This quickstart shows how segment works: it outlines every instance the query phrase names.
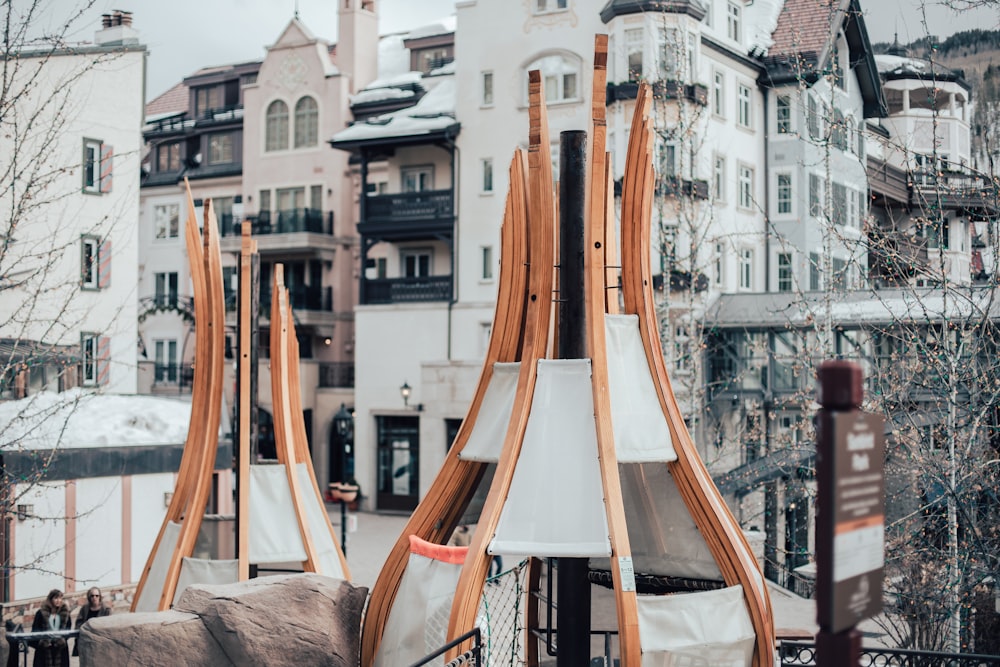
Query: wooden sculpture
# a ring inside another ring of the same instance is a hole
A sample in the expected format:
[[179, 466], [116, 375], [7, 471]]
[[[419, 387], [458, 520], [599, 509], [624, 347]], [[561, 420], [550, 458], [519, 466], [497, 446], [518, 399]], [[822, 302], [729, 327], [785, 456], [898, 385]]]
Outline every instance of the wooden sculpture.
[[[250, 442], [250, 417], [256, 404], [251, 395], [250, 370], [257, 357], [251, 351], [255, 339], [250, 304], [254, 289], [251, 267], [257, 260], [249, 223], [243, 225], [240, 271], [239, 363], [239, 429], [237, 435], [239, 474], [236, 552], [234, 560], [204, 561], [184, 575], [185, 564], [194, 562], [192, 555], [209, 496], [217, 450], [221, 411], [224, 362], [224, 295], [217, 223], [210, 199], [205, 203], [204, 234], [200, 243], [192, 195], [188, 189], [188, 216], [185, 233], [194, 290], [196, 351], [191, 420], [173, 497], [136, 590], [131, 610], [169, 609], [178, 593], [179, 583], [220, 583], [248, 579], [251, 564], [281, 563], [286, 555], [302, 553], [302, 569], [349, 580], [348, 566], [327, 515], [309, 455], [299, 387], [299, 350], [281, 264], [276, 266], [272, 292], [270, 353], [272, 396], [278, 465], [254, 465]], [[267, 548], [268, 543], [279, 545], [278, 553]], [[290, 533], [282, 532], [291, 525], [296, 529]]]
[[[768, 667], [773, 662], [774, 634], [768, 592], [749, 546], [705, 468], [686, 429], [664, 365], [652, 289], [650, 258], [654, 139], [649, 85], [642, 84], [635, 104], [621, 198], [621, 287], [614, 234], [614, 190], [606, 143], [605, 100], [607, 36], [596, 37], [584, 247], [585, 359], [552, 360], [556, 201], [554, 197], [544, 97], [540, 72], [529, 73], [529, 144], [526, 169], [520, 150], [513, 159], [502, 233], [500, 289], [490, 347], [470, 409], [442, 469], [400, 536], [372, 592], [362, 637], [362, 665], [375, 665], [386, 619], [394, 606], [408, 603], [395, 599], [405, 567], [410, 536], [443, 545], [457, 524], [483, 476], [485, 461], [496, 461], [496, 468], [454, 592], [447, 637], [457, 639], [476, 624], [490, 561], [494, 553], [590, 559], [591, 579], [613, 587], [621, 664], [638, 667], [646, 654], [678, 655], [695, 647], [671, 645], [671, 630], [663, 630], [662, 617], [699, 601], [701, 613], [722, 599], [732, 617], [732, 637], [720, 637], [717, 650], [726, 653], [726, 663]], [[571, 495], [566, 504], [584, 499], [577, 488], [560, 487], [559, 470], [546, 469], [544, 482], [523, 472], [544, 450], [572, 446], [584, 458], [573, 474], [594, 480], [587, 507], [598, 507], [581, 522], [597, 527], [579, 541], [564, 540], [563, 526], [552, 525], [552, 535], [530, 536], [546, 515], [562, 512], [557, 502], [545, 505], [529, 495], [553, 499], [552, 487]], [[491, 432], [493, 455], [484, 455], [480, 427], [492, 417], [483, 411], [502, 361], [519, 361], [511, 411], [502, 432]], [[630, 430], [620, 411], [623, 385], [647, 387], [635, 403], [625, 405], [643, 424]], [[543, 428], [561, 418], [591, 430], [584, 438]], [[621, 377], [623, 339], [633, 340], [631, 376]], [[676, 551], [678, 535], [694, 541], [698, 559]], [[533, 636], [524, 637], [528, 665], [538, 662]], [[530, 530], [512, 527], [513, 516], [530, 516]], [[571, 399], [555, 395], [558, 386], [577, 388]], [[556, 400], [567, 419], [544, 402]], [[647, 583], [653, 579], [669, 581], [659, 589]], [[456, 657], [465, 646], [456, 646], [449, 655]], [[522, 512], [533, 502], [535, 515]], [[563, 385], [551, 379], [561, 372]], [[529, 605], [528, 618], [538, 619]]]

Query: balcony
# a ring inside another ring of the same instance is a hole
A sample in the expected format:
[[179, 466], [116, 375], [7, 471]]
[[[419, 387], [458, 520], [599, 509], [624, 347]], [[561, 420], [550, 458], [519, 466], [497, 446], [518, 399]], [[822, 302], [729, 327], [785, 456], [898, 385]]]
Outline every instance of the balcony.
[[361, 303], [367, 305], [425, 302], [448, 301], [452, 298], [452, 276], [432, 276], [412, 278], [377, 279], [362, 280], [362, 294]]
[[[293, 310], [300, 311], [311, 311], [332, 312], [332, 287], [314, 286], [289, 287], [289, 298]], [[270, 286], [262, 286], [260, 297], [260, 312], [262, 316], [269, 317], [271, 305], [271, 291]]]
[[319, 363], [319, 382], [318, 386], [321, 388], [354, 388], [355, 384], [355, 368], [353, 362], [335, 362], [331, 363]]
[[[246, 217], [252, 226], [252, 233], [258, 243], [258, 248], [262, 255], [293, 251], [332, 252], [336, 249], [337, 241], [333, 235], [334, 213], [308, 208], [296, 208], [283, 210], [261, 212], [255, 216]], [[236, 219], [230, 214], [219, 215], [220, 232], [222, 237], [220, 245], [223, 252], [238, 252], [240, 247], [240, 238], [242, 221]]]
[[657, 179], [656, 194], [660, 196], [680, 196], [691, 197], [704, 200], [708, 200], [709, 189], [708, 182], [704, 180], [694, 179], [695, 180], [683, 179], [674, 175], [667, 175]]
[[[682, 99], [702, 105], [707, 105], [708, 99], [708, 88], [701, 84], [687, 84], [674, 80], [658, 80], [651, 83], [653, 99]], [[639, 82], [630, 81], [616, 84], [608, 83], [606, 91], [606, 104], [611, 104], [617, 101], [636, 99], [639, 87]]]
[[364, 200], [364, 218], [358, 226], [358, 231], [363, 235], [391, 241], [411, 240], [439, 236], [452, 237], [454, 222], [454, 194], [452, 189], [370, 196]]
[[909, 189], [906, 171], [893, 166], [882, 160], [869, 157], [867, 161], [867, 173], [872, 194], [884, 200], [899, 202], [907, 202], [909, 198]]
[[939, 207], [945, 209], [960, 209], [973, 215], [986, 216], [994, 216], [1000, 213], [1000, 194], [991, 178], [985, 175], [966, 171], [940, 171], [926, 170], [909, 172], [911, 188], [910, 204], [914, 206], [929, 207]]
[[892, 282], [903, 280], [911, 277], [929, 264], [928, 239], [924, 237], [912, 236], [898, 230], [873, 230], [869, 237], [869, 265], [873, 276]]

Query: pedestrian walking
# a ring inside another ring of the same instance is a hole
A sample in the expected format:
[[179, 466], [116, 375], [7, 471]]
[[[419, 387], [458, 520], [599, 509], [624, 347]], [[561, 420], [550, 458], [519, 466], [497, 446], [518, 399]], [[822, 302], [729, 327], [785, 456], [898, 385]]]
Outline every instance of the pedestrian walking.
[[[41, 608], [36, 612], [32, 626], [32, 632], [40, 632], [66, 630], [71, 629], [69, 609], [64, 600], [62, 591], [58, 589], [53, 589], [49, 593]], [[66, 640], [62, 638], [33, 640], [32, 644], [35, 649], [35, 654], [33, 662], [33, 667], [69, 667], [69, 650]]]
[[[102, 594], [100, 588], [94, 587], [87, 592], [87, 602], [79, 610], [74, 627], [79, 630], [90, 618], [108, 616], [111, 614], [111, 607], [104, 603]], [[79, 656], [78, 638], [74, 643], [72, 655]]]

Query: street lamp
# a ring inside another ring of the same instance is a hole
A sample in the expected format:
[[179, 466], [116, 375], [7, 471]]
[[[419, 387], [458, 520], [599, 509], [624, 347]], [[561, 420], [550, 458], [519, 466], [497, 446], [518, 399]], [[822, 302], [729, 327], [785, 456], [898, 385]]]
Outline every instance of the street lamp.
[[412, 389], [405, 380], [403, 384], [400, 388], [400, 392], [402, 397], [404, 401], [404, 407], [408, 407], [408, 401], [412, 391]]
[[331, 484], [334, 500], [340, 501], [341, 511], [341, 548], [346, 556], [346, 528], [347, 520], [346, 511], [347, 503], [354, 501], [358, 494], [358, 486], [348, 483], [349, 477], [347, 467], [348, 459], [353, 441], [353, 431], [354, 425], [353, 414], [348, 410], [343, 402], [333, 419], [333, 425], [340, 444], [340, 473], [341, 481], [335, 485]]

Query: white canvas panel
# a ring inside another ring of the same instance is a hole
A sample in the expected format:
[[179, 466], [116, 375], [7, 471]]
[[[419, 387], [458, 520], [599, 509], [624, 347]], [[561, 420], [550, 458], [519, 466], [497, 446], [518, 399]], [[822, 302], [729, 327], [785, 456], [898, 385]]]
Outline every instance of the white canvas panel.
[[302, 562], [307, 558], [296, 518], [284, 464], [251, 465], [249, 540], [249, 561], [256, 564], [288, 562]]
[[166, 514], [164, 494], [175, 492], [175, 473], [160, 473], [149, 475], [137, 475], [132, 477], [131, 510], [131, 581], [137, 581], [146, 563]]
[[717, 590], [658, 596], [639, 596], [637, 600], [642, 667], [675, 667], [682, 664], [704, 664], [716, 667], [751, 667], [755, 638], [753, 626], [744, 601], [742, 585]]
[[[334, 578], [345, 579], [344, 574], [337, 547], [334, 540], [329, 518], [324, 505], [316, 496], [309, 470], [305, 463], [299, 463], [297, 467], [299, 484], [303, 491], [307, 523], [317, 555], [317, 573]], [[294, 513], [289, 519], [295, 522]]]
[[511, 417], [520, 369], [520, 362], [498, 363], [493, 364], [493, 371], [471, 433], [465, 446], [459, 454], [460, 459], [465, 460], [497, 463]]
[[616, 456], [619, 462], [632, 462], [673, 461], [677, 459], [664, 413], [660, 403], [642, 344], [637, 315], [605, 315], [606, 346], [608, 361], [609, 389]]
[[591, 363], [589, 359], [572, 360], [539, 360], [536, 384], [523, 443], [508, 495], [500, 515], [495, 535], [487, 551], [492, 554], [568, 557], [609, 556], [611, 551], [602, 484], [599, 466], [591, 380]]
[[170, 560], [178, 541], [181, 524], [177, 522], [169, 522], [166, 526], [158, 548], [152, 560], [151, 567], [144, 586], [135, 606], [135, 612], [157, 611], [162, 593]]
[[192, 584], [229, 584], [238, 582], [238, 560], [213, 560], [184, 557], [182, 562], [172, 606], [176, 604], [184, 590]]
[[12, 599], [21, 599], [46, 596], [51, 589], [64, 587], [66, 544], [67, 489], [65, 481], [17, 484], [10, 495], [16, 499], [14, 510], [18, 504], [25, 504], [31, 508], [27, 517], [22, 520], [16, 518], [7, 524], [14, 534], [13, 545], [13, 563], [23, 566], [12, 573], [13, 588]]
[[[645, 463], [641, 464], [620, 464], [619, 469], [624, 507], [635, 573], [723, 581], [721, 572], [704, 538], [698, 529], [665, 463]], [[596, 569], [608, 569], [607, 560], [593, 565]]]
[[[383, 637], [374, 662], [375, 667], [396, 667], [415, 663], [447, 643], [447, 630], [453, 598], [463, 564], [446, 562], [415, 553], [411, 553], [383, 632]], [[434, 664], [443, 664], [443, 659]]]

